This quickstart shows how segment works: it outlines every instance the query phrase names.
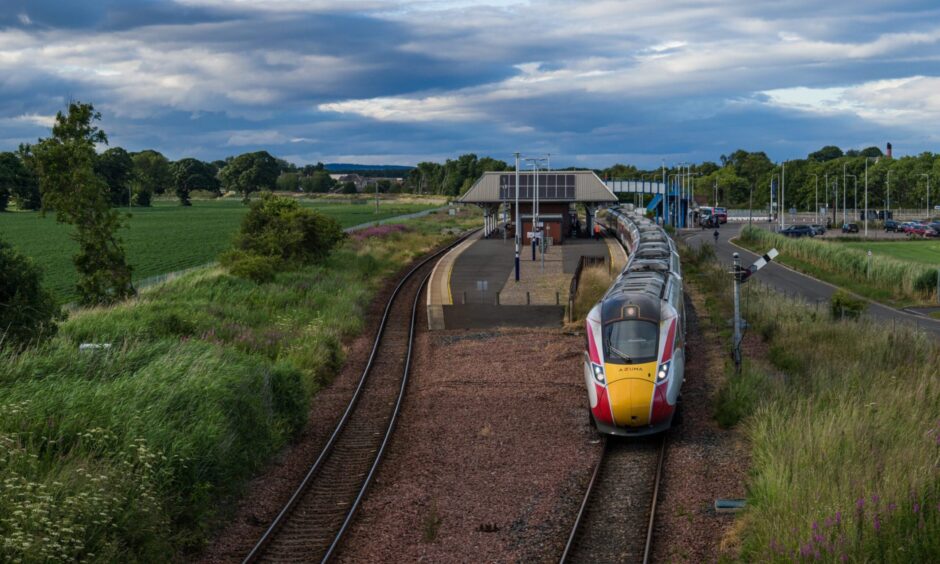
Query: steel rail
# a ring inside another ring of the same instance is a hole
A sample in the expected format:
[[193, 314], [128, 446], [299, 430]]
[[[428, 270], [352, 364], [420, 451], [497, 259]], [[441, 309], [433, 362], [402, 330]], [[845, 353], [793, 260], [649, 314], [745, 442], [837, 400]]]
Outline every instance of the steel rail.
[[[354, 392], [340, 420], [320, 454], [290, 498], [243, 561], [243, 564], [251, 564], [258, 560], [308, 489], [314, 478], [332, 452], [335, 445], [357, 405], [364, 387], [372, 368], [385, 331], [392, 306], [404, 286], [418, 270], [431, 261], [437, 259], [464, 241], [478, 230], [472, 230], [445, 247], [423, 259], [406, 273], [397, 284], [387, 302], [376, 335], [371, 353]], [[423, 281], [418, 292], [419, 297], [424, 285]]]
[[431, 275], [429, 272], [422, 281], [416, 294], [413, 306], [409, 331], [408, 347], [403, 372], [403, 376], [398, 397], [389, 424], [382, 442], [377, 452], [376, 457], [354, 501], [351, 505], [341, 527], [321, 561], [324, 564], [329, 561], [341, 542], [352, 521], [353, 517], [371, 482], [393, 433], [405, 394], [408, 382], [413, 350], [416, 316], [422, 293]]
[[563, 553], [559, 561], [562, 564], [566, 562], [573, 547], [590, 499], [607, 451], [607, 440], [605, 437], [603, 441], [601, 456], [596, 464], [575, 520], [570, 533]]
[[661, 481], [662, 472], [666, 447], [666, 439], [665, 435], [662, 439], [657, 465], [655, 482], [652, 496], [649, 519], [643, 558], [643, 564], [648, 564], [650, 559], [652, 546], [654, 524], [658, 499], [658, 494]]

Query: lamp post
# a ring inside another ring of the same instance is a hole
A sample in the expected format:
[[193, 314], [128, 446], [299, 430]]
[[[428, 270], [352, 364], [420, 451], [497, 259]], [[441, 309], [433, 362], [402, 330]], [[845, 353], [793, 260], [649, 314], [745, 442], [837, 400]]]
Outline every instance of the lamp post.
[[866, 238], [868, 235], [868, 223], [869, 219], [868, 212], [868, 162], [871, 157], [866, 157], [865, 163], [864, 182], [864, 199], [865, 231], [864, 231]]
[[769, 223], [774, 220], [773, 215], [774, 210], [777, 209], [779, 210], [779, 198], [774, 189], [774, 179], [775, 177], [779, 178], [779, 174], [775, 172], [771, 174], [770, 185], [769, 219], [768, 221]]
[[929, 184], [930, 177], [930, 173], [921, 173], [921, 176], [925, 176], [927, 179], [926, 212], [927, 210], [927, 221], [929, 221], [931, 217], [930, 208], [930, 182]]
[[887, 200], [887, 212], [889, 212], [885, 214], [885, 219], [888, 219], [888, 214], [891, 210], [890, 201], [890, 175], [893, 170], [889, 169], [886, 176]]
[[520, 279], [520, 252], [521, 230], [519, 207], [519, 175], [520, 153], [515, 151], [514, 155], [515, 159], [515, 279], [517, 283]]
[[819, 211], [818, 204], [818, 174], [813, 174], [815, 181], [815, 211], [814, 215], [816, 224], [819, 224], [819, 220], [818, 211]]
[[853, 207], [853, 219], [858, 217], [857, 208], [857, 175], [851, 174], [847, 174], [846, 177], [851, 177], [854, 181], [854, 186]]
[[780, 226], [781, 232], [785, 227], [785, 182], [785, 167], [786, 161], [784, 161], [781, 166], [781, 183], [780, 206]]

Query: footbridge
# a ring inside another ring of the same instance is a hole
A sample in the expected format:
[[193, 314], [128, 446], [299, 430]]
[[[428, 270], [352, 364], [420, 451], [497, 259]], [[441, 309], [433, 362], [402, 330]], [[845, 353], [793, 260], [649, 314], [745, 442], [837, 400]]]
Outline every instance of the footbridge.
[[663, 223], [680, 227], [688, 227], [693, 211], [698, 207], [691, 198], [688, 189], [676, 182], [667, 184], [663, 182], [642, 180], [613, 179], [604, 181], [608, 188], [616, 194], [634, 195], [633, 203], [638, 206], [643, 206], [655, 215], [657, 220], [662, 219]]

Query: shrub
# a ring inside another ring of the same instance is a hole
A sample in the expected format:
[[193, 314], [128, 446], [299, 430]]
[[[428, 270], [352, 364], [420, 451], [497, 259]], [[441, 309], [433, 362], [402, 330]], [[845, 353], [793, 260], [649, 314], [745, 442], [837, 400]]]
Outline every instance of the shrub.
[[318, 262], [325, 258], [337, 244], [346, 237], [337, 221], [318, 212], [301, 206], [295, 199], [265, 194], [260, 199], [253, 202], [236, 238], [235, 247], [245, 252], [282, 261], [286, 263], [303, 264]]
[[280, 262], [277, 258], [263, 256], [253, 253], [234, 250], [223, 254], [220, 258], [220, 263], [227, 268], [232, 275], [252, 281], [259, 284], [273, 281]]
[[55, 322], [62, 318], [61, 311], [52, 294], [41, 285], [41, 272], [31, 259], [20, 254], [7, 243], [0, 241], [0, 344], [19, 346], [42, 337], [54, 334], [56, 327]]
[[830, 303], [830, 309], [833, 319], [858, 319], [867, 306], [867, 302], [843, 290], [837, 290], [832, 296]]

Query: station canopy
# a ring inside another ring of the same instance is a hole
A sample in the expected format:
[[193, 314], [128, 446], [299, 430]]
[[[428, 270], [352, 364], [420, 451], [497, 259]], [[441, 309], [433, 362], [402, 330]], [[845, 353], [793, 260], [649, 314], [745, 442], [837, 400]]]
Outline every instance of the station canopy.
[[[531, 200], [538, 184], [538, 200], [546, 202], [607, 203], [618, 202], [617, 197], [593, 171], [555, 171], [535, 173], [531, 171], [519, 172], [519, 200]], [[516, 172], [485, 172], [458, 201], [465, 203], [478, 204], [493, 204], [514, 202], [516, 196]]]

